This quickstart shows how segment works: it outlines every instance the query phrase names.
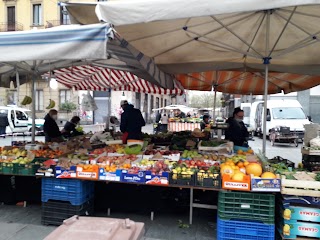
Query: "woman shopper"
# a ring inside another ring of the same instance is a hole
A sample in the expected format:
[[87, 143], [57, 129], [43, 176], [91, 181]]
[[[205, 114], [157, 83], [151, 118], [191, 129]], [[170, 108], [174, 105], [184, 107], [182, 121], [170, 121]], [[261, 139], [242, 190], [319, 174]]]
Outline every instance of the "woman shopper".
[[82, 135], [82, 133], [78, 132], [76, 129], [76, 128], [80, 121], [80, 118], [77, 116], [73, 116], [70, 121], [67, 121], [63, 128], [61, 132], [64, 137], [70, 137], [80, 135]]
[[163, 132], [167, 132], [168, 128], [168, 117], [166, 113], [164, 113], [164, 114], [161, 118], [161, 131]]

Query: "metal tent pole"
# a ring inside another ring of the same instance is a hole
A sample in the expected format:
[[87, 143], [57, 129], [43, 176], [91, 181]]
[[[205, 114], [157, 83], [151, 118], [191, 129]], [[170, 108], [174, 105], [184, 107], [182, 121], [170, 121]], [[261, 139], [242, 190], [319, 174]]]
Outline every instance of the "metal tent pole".
[[[264, 93], [264, 107], [263, 126], [263, 141], [262, 152], [265, 156], [266, 150], [266, 141], [267, 125], [267, 107], [268, 87], [268, 79], [269, 71], [270, 57], [266, 57], [264, 58], [263, 59], [263, 63], [265, 66], [265, 74]], [[270, 10], [266, 11], [267, 16], [266, 21], [266, 41], [265, 56], [269, 56], [269, 44], [270, 24]]]
[[266, 125], [267, 119], [267, 106], [268, 88], [268, 80], [269, 66], [270, 60], [269, 58], [265, 58], [264, 60], [265, 68], [265, 75], [264, 92], [264, 108], [263, 125], [263, 140], [262, 153], [265, 154], [266, 152], [266, 135], [267, 129]]
[[36, 116], [35, 112], [36, 106], [36, 85], [35, 87], [36, 80], [36, 74], [37, 73], [33, 72], [32, 77], [32, 83], [31, 87], [32, 91], [32, 110], [31, 108], [32, 114], [32, 137], [31, 142], [34, 143], [35, 143], [35, 120]]
[[213, 112], [213, 119], [215, 122], [216, 114], [216, 99], [217, 95], [216, 97], [217, 93], [217, 91], [218, 90], [214, 89], [214, 97]]

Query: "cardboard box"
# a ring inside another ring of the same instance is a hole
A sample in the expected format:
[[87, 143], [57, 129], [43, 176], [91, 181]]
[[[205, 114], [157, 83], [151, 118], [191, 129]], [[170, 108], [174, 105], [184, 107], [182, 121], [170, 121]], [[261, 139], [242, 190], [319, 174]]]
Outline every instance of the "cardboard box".
[[145, 178], [146, 184], [155, 185], [169, 185], [169, 173], [167, 172], [162, 172], [162, 174], [160, 175], [155, 175], [150, 172], [152, 171], [145, 171]]
[[318, 197], [303, 196], [287, 195], [282, 195], [283, 197], [283, 204], [286, 208], [287, 205], [294, 204], [312, 205], [318, 205], [320, 208], [320, 196]]
[[320, 150], [312, 150], [302, 147], [301, 149], [301, 153], [304, 155], [311, 155], [320, 156]]
[[136, 174], [132, 174], [127, 171], [129, 170], [122, 170], [121, 173], [121, 182], [132, 182], [141, 183], [145, 183], [145, 173], [144, 171], [140, 171]]
[[242, 182], [233, 180], [231, 178], [229, 175], [224, 174], [222, 178], [222, 188], [225, 189], [231, 190], [246, 191], [250, 191], [251, 184], [250, 183], [250, 176], [246, 175], [245, 175], [243, 180]]
[[76, 168], [77, 170], [76, 166], [72, 166], [68, 169], [62, 168], [64, 167], [56, 166], [55, 169], [55, 177], [58, 178], [75, 178], [77, 177], [76, 172]]
[[99, 169], [97, 165], [78, 165], [76, 169], [77, 174], [77, 178], [84, 179], [93, 179], [98, 180], [99, 174]]
[[104, 169], [106, 168], [99, 168], [99, 180], [112, 181], [120, 181], [121, 179], [121, 174], [122, 170], [116, 170], [116, 172], [108, 172]]
[[265, 179], [255, 178], [251, 178], [251, 191], [256, 192], [280, 192], [281, 190], [281, 179]]
[[280, 229], [279, 229], [282, 235], [283, 239], [295, 239], [299, 236], [304, 237], [309, 237], [320, 238], [320, 224], [314, 223], [310, 223], [295, 221], [296, 220], [286, 221], [285, 219], [283, 227], [282, 225]]
[[295, 206], [288, 206], [290, 207], [285, 207], [285, 209], [283, 212], [283, 218], [286, 220], [297, 220], [315, 222], [320, 223], [320, 208], [314, 208]]

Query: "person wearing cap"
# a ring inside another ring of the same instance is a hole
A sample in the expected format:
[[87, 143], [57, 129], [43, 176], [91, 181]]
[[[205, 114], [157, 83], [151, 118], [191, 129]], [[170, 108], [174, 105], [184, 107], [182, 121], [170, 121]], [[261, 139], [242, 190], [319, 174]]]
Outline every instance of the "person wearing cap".
[[144, 125], [145, 127], [145, 121], [142, 115], [140, 110], [133, 107], [133, 105], [129, 104], [127, 100], [122, 100], [120, 104], [124, 112], [121, 115], [120, 129], [123, 134], [123, 143], [126, 143], [128, 139], [137, 140], [141, 140], [143, 139], [141, 130]]
[[234, 109], [233, 116], [229, 118], [226, 122], [228, 125], [228, 127], [225, 132], [225, 139], [232, 141], [236, 147], [237, 146], [248, 147], [249, 132], [243, 122], [244, 112], [240, 107], [238, 107]]

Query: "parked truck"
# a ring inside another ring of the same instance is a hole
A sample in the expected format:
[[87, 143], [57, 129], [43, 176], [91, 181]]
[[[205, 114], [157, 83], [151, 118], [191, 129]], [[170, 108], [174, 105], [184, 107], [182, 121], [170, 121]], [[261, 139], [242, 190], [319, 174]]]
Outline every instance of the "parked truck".
[[[298, 135], [299, 139], [303, 139], [304, 135], [304, 124], [310, 124], [310, 122], [305, 114], [301, 105], [297, 100], [267, 100], [267, 112], [266, 133], [268, 137], [271, 129], [279, 127], [290, 127], [290, 131]], [[256, 135], [262, 135], [263, 131], [264, 102], [260, 101], [252, 104], [250, 115], [250, 123], [254, 130]]]

